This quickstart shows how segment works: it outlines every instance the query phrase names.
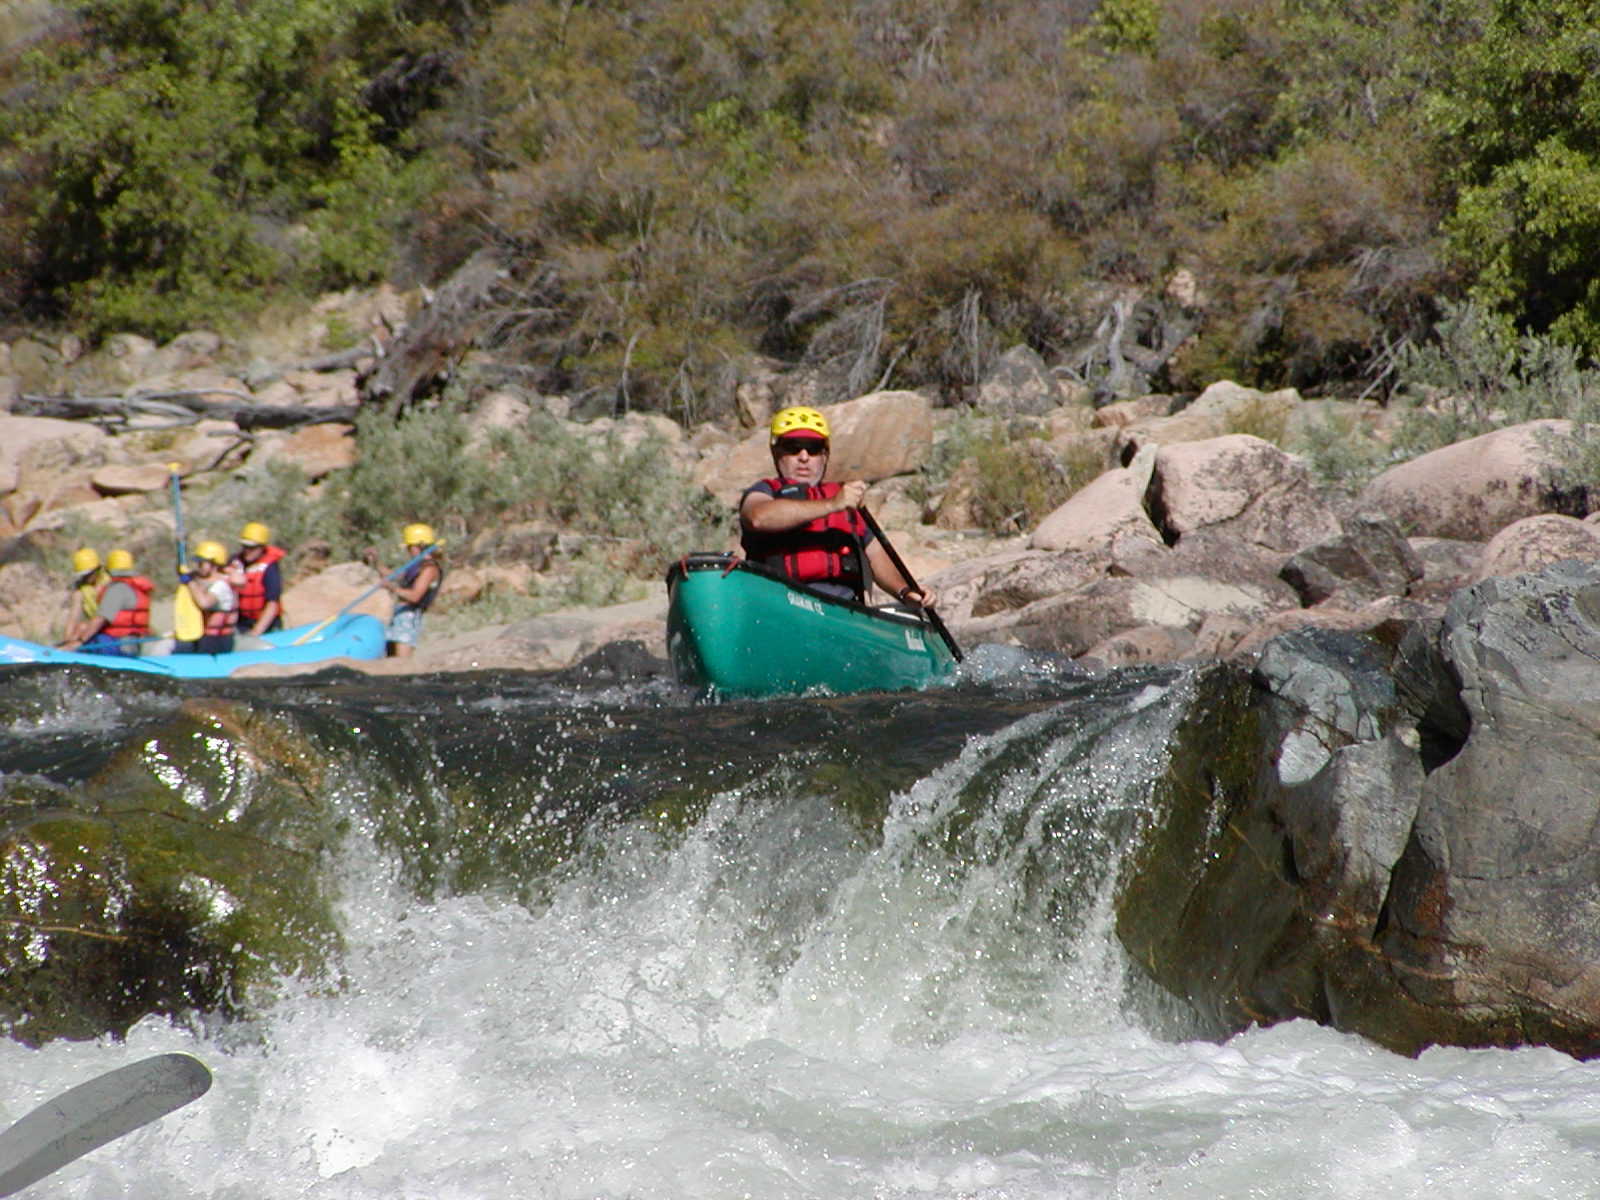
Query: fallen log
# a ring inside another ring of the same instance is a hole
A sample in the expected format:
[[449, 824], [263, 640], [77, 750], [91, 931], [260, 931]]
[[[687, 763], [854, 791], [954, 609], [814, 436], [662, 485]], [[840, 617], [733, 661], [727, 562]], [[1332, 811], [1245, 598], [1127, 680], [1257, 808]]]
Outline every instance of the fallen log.
[[[123, 396], [91, 396], [22, 394], [11, 404], [13, 414], [94, 421], [106, 426], [127, 425], [136, 417], [166, 417], [172, 425], [193, 424], [204, 418], [231, 421], [242, 431], [261, 429], [290, 429], [325, 423], [352, 423], [360, 407], [356, 404], [320, 407], [259, 404], [247, 393], [223, 389], [134, 392]], [[217, 396], [238, 398], [217, 400]]]

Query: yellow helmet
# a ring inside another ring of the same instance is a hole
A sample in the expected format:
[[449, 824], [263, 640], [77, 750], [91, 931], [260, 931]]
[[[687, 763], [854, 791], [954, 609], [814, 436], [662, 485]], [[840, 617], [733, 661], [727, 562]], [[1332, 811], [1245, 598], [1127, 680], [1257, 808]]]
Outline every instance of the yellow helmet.
[[251, 545], [267, 545], [270, 541], [270, 530], [265, 524], [255, 521], [244, 524], [239, 533], [239, 538], [242, 544]]
[[775, 443], [782, 437], [799, 433], [813, 433], [824, 439], [831, 439], [829, 424], [823, 414], [813, 408], [801, 406], [792, 406], [780, 410], [773, 416], [770, 427], [770, 442]]
[[406, 526], [402, 534], [402, 546], [417, 545], [428, 546], [438, 542], [434, 529], [429, 525], [424, 523], [414, 523]]
[[134, 569], [134, 560], [132, 555], [128, 550], [121, 548], [111, 549], [105, 560], [106, 569], [111, 572], [130, 571]]
[[74, 573], [81, 575], [96, 570], [101, 566], [101, 561], [96, 549], [84, 547], [74, 551], [71, 557], [71, 563]]
[[199, 543], [195, 548], [194, 553], [197, 558], [210, 561], [219, 566], [225, 565], [228, 557], [225, 547], [219, 542], [212, 540], [207, 540]]

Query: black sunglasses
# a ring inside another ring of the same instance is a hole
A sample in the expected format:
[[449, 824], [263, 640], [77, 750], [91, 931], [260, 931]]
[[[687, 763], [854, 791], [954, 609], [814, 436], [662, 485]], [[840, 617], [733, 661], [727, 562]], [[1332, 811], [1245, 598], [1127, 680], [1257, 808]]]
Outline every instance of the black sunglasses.
[[780, 438], [775, 444], [775, 451], [780, 456], [789, 456], [797, 454], [802, 450], [809, 451], [813, 457], [828, 453], [828, 442], [815, 438]]

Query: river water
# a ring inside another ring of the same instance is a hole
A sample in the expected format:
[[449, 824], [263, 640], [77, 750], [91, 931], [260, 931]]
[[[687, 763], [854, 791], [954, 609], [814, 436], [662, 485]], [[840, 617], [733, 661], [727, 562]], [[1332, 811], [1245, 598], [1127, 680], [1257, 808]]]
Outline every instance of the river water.
[[[492, 1200], [733, 1200], [1041, 1200], [1045, 1198], [1600, 1197], [1600, 1068], [1548, 1051], [1431, 1050], [1412, 1060], [1304, 1021], [1249, 1031], [1222, 1042], [1192, 1036], [1181, 1009], [1140, 981], [1111, 930], [1117, 866], [1189, 689], [1183, 671], [1123, 672], [1088, 680], [981, 653], [961, 686], [939, 695], [698, 705], [659, 680], [599, 685], [541, 676], [235, 686], [230, 694], [406, 730], [438, 784], [463, 762], [493, 760], [501, 801], [524, 814], [504, 830], [560, 819], [571, 832], [558, 864], [507, 854], [421, 889], [412, 865], [355, 821], [337, 864], [347, 950], [335, 978], [285, 980], [277, 1003], [250, 1021], [145, 1019], [123, 1042], [0, 1044], [0, 1118], [8, 1121], [86, 1078], [155, 1053], [184, 1050], [208, 1064], [216, 1083], [202, 1099], [58, 1171], [28, 1196]], [[77, 674], [33, 688], [0, 740], [0, 761], [70, 777], [82, 757], [174, 698], [170, 690]], [[384, 796], [348, 801], [366, 813]]]

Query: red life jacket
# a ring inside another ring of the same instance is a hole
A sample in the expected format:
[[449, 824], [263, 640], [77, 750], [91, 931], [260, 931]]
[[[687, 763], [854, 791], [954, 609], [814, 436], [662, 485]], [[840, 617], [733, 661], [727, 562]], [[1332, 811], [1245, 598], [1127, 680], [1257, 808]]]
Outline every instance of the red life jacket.
[[204, 636], [230, 636], [235, 632], [238, 618], [237, 609], [228, 611], [213, 610], [205, 611], [204, 618]]
[[106, 590], [114, 583], [127, 583], [133, 590], [136, 598], [134, 606], [122, 610], [108, 620], [103, 630], [106, 635], [115, 639], [145, 636], [150, 629], [150, 599], [154, 585], [147, 577], [134, 575], [112, 576], [100, 590], [99, 599], [103, 599]]
[[[239, 614], [236, 606], [233, 610], [224, 611], [211, 609], [201, 606], [203, 618], [203, 637], [232, 636], [236, 629]], [[225, 579], [220, 570], [204, 582], [209, 599], [210, 582], [218, 577]]]
[[[868, 529], [858, 510], [854, 508], [837, 511], [792, 529], [776, 532], [744, 529], [741, 540], [748, 558], [778, 570], [797, 582], [838, 582], [853, 588], [859, 596], [864, 591], [865, 577], [861, 559]], [[775, 478], [763, 480], [782, 499], [822, 500], [835, 498], [843, 486], [835, 482], [810, 485]]]
[[245, 564], [242, 559], [236, 559], [232, 565], [240, 569], [231, 578], [237, 594], [237, 618], [252, 626], [267, 602], [264, 584], [264, 575], [268, 566], [285, 558], [285, 550], [270, 544], [256, 562]]

